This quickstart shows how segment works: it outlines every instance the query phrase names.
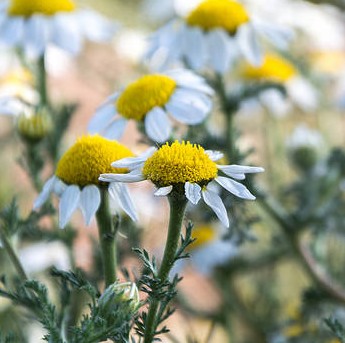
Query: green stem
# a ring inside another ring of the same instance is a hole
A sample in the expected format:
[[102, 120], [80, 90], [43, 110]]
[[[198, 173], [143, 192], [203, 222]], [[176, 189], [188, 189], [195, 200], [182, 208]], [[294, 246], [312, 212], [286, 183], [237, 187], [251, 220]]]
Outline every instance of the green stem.
[[37, 88], [39, 92], [40, 96], [40, 104], [43, 106], [49, 106], [49, 101], [47, 87], [47, 76], [45, 66], [45, 59], [43, 55], [38, 61], [37, 83]]
[[97, 222], [98, 226], [100, 243], [103, 263], [103, 268], [105, 284], [105, 288], [112, 284], [116, 281], [116, 268], [117, 264], [116, 251], [116, 243], [117, 223], [114, 222], [114, 217], [111, 216], [109, 208], [109, 198], [108, 191], [105, 189], [101, 189], [101, 203], [96, 215]]
[[[161, 265], [157, 276], [162, 283], [166, 281], [169, 275], [169, 273], [174, 264], [181, 232], [181, 228], [187, 202], [187, 200], [183, 194], [183, 197], [174, 194], [168, 197], [170, 205], [170, 213], [168, 234], [163, 257]], [[144, 339], [144, 343], [150, 343], [153, 341], [158, 323], [157, 314], [160, 302], [154, 298], [149, 307], [146, 323], [146, 327]]]
[[23, 282], [27, 281], [29, 279], [28, 278], [21, 263], [14, 250], [12, 246], [5, 233], [3, 228], [0, 228], [0, 235], [1, 241], [3, 245], [9, 256], [9, 257], [13, 264], [19, 276]]
[[224, 80], [222, 75], [218, 74], [214, 83], [216, 89], [219, 96], [221, 107], [226, 119], [226, 149], [227, 155], [229, 159], [233, 164], [238, 162], [239, 156], [235, 141], [236, 141], [236, 134], [234, 124], [234, 116], [238, 108], [238, 104], [235, 102], [230, 100], [226, 92]]
[[266, 210], [276, 221], [280, 226], [285, 237], [290, 246], [291, 250], [295, 253], [305, 271], [313, 282], [317, 286], [329, 295], [334, 300], [338, 303], [345, 304], [345, 290], [333, 280], [322, 270], [320, 268], [306, 246], [302, 241], [299, 233], [307, 227], [307, 223], [301, 226], [297, 227], [297, 223], [294, 222], [282, 208], [278, 203], [268, 199], [265, 197], [259, 198], [261, 203]]

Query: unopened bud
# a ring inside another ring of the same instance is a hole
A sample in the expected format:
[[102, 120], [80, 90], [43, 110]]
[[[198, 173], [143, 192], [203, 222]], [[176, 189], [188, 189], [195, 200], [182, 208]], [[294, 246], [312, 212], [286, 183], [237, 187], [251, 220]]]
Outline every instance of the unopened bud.
[[31, 143], [37, 143], [47, 136], [50, 131], [51, 131], [52, 127], [52, 123], [51, 118], [49, 114], [46, 110], [43, 110], [35, 114], [31, 113], [25, 112], [19, 116], [17, 125], [20, 136], [25, 140]]
[[132, 313], [132, 314], [136, 313], [140, 305], [139, 291], [135, 283], [128, 282], [120, 283], [115, 282], [107, 288], [101, 296], [98, 301], [98, 305], [101, 317], [106, 317], [112, 315], [116, 311], [127, 312], [128, 314]]

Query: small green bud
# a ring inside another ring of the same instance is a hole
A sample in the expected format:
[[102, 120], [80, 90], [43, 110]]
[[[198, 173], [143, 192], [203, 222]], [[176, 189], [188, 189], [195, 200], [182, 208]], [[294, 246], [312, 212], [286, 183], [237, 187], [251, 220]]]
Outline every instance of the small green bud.
[[318, 159], [318, 155], [316, 150], [308, 146], [303, 146], [305, 147], [300, 147], [296, 148], [291, 151], [290, 154], [291, 159], [294, 165], [299, 169], [303, 171], [308, 171], [312, 169], [316, 164]]
[[135, 283], [130, 282], [118, 283], [116, 282], [106, 288], [104, 292], [101, 296], [98, 301], [98, 306], [100, 311], [100, 315], [105, 318], [111, 315], [114, 311], [118, 311], [125, 312], [129, 314], [135, 314], [139, 308], [140, 304], [139, 292], [137, 287]]
[[292, 162], [299, 170], [303, 172], [307, 172], [314, 168], [317, 163], [319, 156], [319, 152], [323, 145], [323, 140], [321, 134], [317, 131], [309, 128], [304, 124], [297, 126], [287, 141], [287, 145], [289, 152], [289, 156]]
[[46, 110], [42, 110], [41, 112], [35, 113], [24, 112], [19, 116], [17, 124], [17, 128], [20, 135], [23, 139], [30, 143], [37, 143], [48, 135], [52, 128], [52, 122], [51, 118], [49, 114]]

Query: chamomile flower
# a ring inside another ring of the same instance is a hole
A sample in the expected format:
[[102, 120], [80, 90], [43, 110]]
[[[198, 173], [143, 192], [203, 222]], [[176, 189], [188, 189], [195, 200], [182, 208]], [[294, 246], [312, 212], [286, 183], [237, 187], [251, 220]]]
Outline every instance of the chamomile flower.
[[[137, 157], [132, 157], [111, 163], [114, 168], [127, 168], [131, 171], [126, 174], [105, 173], [100, 176], [100, 180], [106, 182], [136, 182], [146, 180], [150, 180], [158, 189], [154, 195], [163, 196], [173, 193], [184, 194], [191, 203], [196, 205], [202, 197], [205, 202], [215, 213], [221, 222], [228, 228], [229, 222], [226, 209], [220, 197], [213, 189], [213, 184], [218, 184], [236, 196], [245, 199], [254, 200], [255, 198], [244, 185], [232, 179], [243, 180], [246, 173], [255, 173], [262, 172], [264, 168], [233, 165], [218, 165], [214, 162], [223, 157], [221, 153], [213, 151], [204, 150], [200, 145], [191, 144], [190, 142], [180, 142], [176, 141], [171, 144], [167, 143], [158, 149], [152, 148], [148, 150], [143, 154]], [[226, 176], [217, 175], [220, 173]]]
[[231, 258], [238, 254], [238, 248], [231, 240], [223, 240], [220, 236], [221, 231], [212, 225], [201, 225], [194, 228], [193, 227], [192, 236], [195, 240], [188, 248], [188, 252], [191, 258], [178, 260], [174, 268], [169, 275], [174, 275], [177, 273], [188, 264], [190, 264], [200, 273], [204, 275], [210, 275], [214, 269], [216, 267], [226, 263]]
[[[264, 58], [261, 66], [256, 66], [249, 63], [243, 63], [240, 69], [240, 74], [246, 82], [251, 82], [274, 81], [283, 84], [286, 89], [288, 98], [298, 107], [307, 112], [313, 111], [317, 107], [318, 101], [318, 96], [315, 89], [306, 79], [302, 77], [295, 66], [291, 62], [276, 54], [266, 54]], [[279, 91], [274, 89], [270, 89], [261, 93], [259, 99], [262, 103], [274, 113], [278, 115], [284, 115], [289, 109], [290, 105]]]
[[214, 91], [205, 83], [204, 79], [187, 70], [173, 70], [164, 73], [145, 75], [129, 85], [123, 90], [110, 96], [98, 109], [89, 124], [89, 132], [94, 133], [98, 133], [108, 138], [119, 139], [122, 135], [129, 119], [144, 123], [146, 134], [153, 140], [159, 142], [164, 142], [169, 139], [172, 131], [172, 125], [170, 120], [168, 114], [174, 119], [184, 124], [193, 125], [197, 124], [203, 121], [211, 109], [212, 103], [210, 97]]
[[80, 52], [84, 39], [100, 42], [107, 41], [113, 36], [114, 30], [114, 25], [109, 22], [98, 14], [90, 10], [79, 8], [73, 0], [51, 0], [47, 1], [41, 0], [9, 0], [2, 3], [0, 9], [0, 42], [6, 46], [22, 48], [28, 57], [35, 58], [44, 55], [46, 49], [49, 44], [54, 45], [70, 53], [75, 54]]
[[159, 68], [178, 61], [185, 61], [193, 70], [199, 70], [209, 67], [220, 74], [229, 70], [235, 61], [243, 56], [254, 65], [260, 65], [262, 61], [262, 55], [260, 46], [259, 37], [263, 36], [280, 47], [286, 47], [291, 34], [288, 30], [266, 23], [261, 22], [250, 16], [243, 5], [235, 0], [203, 0], [184, 18], [175, 19], [160, 29], [152, 36], [146, 58]]
[[111, 141], [102, 137], [96, 135], [94, 136], [85, 136], [81, 138], [63, 155], [58, 164], [55, 174], [45, 184], [41, 193], [36, 200], [34, 204], [34, 209], [41, 207], [47, 200], [51, 193], [55, 193], [60, 199], [59, 208], [59, 224], [62, 229], [65, 226], [76, 209], [80, 208], [86, 223], [88, 226], [100, 206], [101, 198], [100, 189], [107, 186], [111, 200], [117, 204], [134, 220], [136, 220], [136, 213], [128, 193], [127, 186], [118, 183], [106, 185], [98, 180], [100, 173], [116, 171], [118, 173], [125, 173], [127, 170], [123, 168], [111, 168], [110, 163], [114, 161], [133, 156], [133, 153], [125, 146], [115, 141]]
[[34, 105], [38, 103], [39, 96], [36, 90], [34, 90], [34, 79], [32, 74], [28, 70], [17, 65], [18, 62], [12, 54], [4, 55], [1, 54], [1, 58], [8, 59], [12, 57], [12, 61], [6, 64], [4, 73], [1, 73], [0, 78], [0, 115], [6, 115], [15, 117], [24, 112], [30, 105]]

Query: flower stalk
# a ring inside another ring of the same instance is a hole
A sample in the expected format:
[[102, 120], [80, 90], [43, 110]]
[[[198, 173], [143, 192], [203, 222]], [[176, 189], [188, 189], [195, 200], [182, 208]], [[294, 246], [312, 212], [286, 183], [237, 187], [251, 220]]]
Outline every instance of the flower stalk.
[[[167, 240], [161, 265], [157, 275], [162, 283], [166, 281], [173, 266], [175, 259], [181, 232], [181, 228], [187, 203], [186, 197], [175, 193], [169, 196], [168, 196], [170, 207], [170, 214], [168, 232]], [[146, 322], [146, 329], [144, 339], [144, 343], [149, 343], [153, 342], [159, 318], [157, 317], [159, 305], [159, 300], [154, 299], [150, 305]]]
[[0, 236], [1, 242], [3, 245], [8, 254], [10, 259], [14, 266], [22, 282], [24, 282], [28, 280], [28, 278], [24, 269], [22, 265], [7, 236], [4, 231], [4, 227], [0, 227]]
[[101, 202], [96, 214], [97, 224], [98, 224], [99, 236], [102, 257], [103, 265], [104, 278], [105, 282], [105, 288], [112, 284], [116, 281], [117, 254], [116, 247], [116, 239], [117, 227], [118, 221], [110, 214], [109, 203], [109, 197], [108, 193], [106, 189], [101, 189]]
[[43, 106], [49, 106], [48, 92], [47, 89], [47, 75], [45, 67], [45, 61], [44, 54], [38, 61], [37, 83], [37, 88], [40, 95], [40, 104]]

